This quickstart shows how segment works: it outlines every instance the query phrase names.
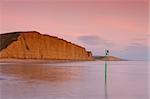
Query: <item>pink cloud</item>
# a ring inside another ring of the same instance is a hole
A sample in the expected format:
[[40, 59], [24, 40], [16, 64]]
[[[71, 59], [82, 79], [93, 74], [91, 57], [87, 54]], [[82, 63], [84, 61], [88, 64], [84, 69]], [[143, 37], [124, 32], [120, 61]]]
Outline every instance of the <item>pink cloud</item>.
[[[148, 33], [148, 4], [147, 0], [115, 0], [113, 3], [109, 0], [100, 0], [97, 2], [86, 2], [83, 0], [76, 2], [72, 0], [72, 2], [50, 2], [54, 0], [48, 2], [44, 2], [45, 0], [40, 2], [36, 2], [33, 0], [28, 1], [26, 0], [19, 1], [15, 0], [10, 1], [6, 0], [3, 0], [2, 6], [1, 21], [2, 28], [0, 32], [2, 33], [6, 32], [26, 30], [35, 30], [45, 34], [46, 33], [51, 35], [55, 35], [60, 37], [71, 41], [81, 45], [84, 45], [84, 44], [77, 39], [80, 36], [92, 35], [96, 35], [104, 39], [112, 42], [115, 46], [110, 47], [115, 50], [120, 50], [125, 49], [132, 41], [133, 43], [135, 38], [145, 38]], [[100, 45], [102, 50], [106, 47]], [[85, 46], [90, 49], [91, 46], [86, 45]], [[145, 44], [145, 41], [141, 41], [142, 44]], [[24, 3], [21, 2], [24, 1]]]

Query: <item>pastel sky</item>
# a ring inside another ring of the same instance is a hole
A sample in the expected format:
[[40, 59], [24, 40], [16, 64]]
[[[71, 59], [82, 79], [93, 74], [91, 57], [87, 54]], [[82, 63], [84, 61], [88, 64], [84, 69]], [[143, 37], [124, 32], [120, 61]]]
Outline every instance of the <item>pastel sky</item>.
[[15, 31], [32, 31], [34, 30], [44, 34], [54, 35], [72, 42], [85, 47], [87, 50], [91, 50], [94, 55], [104, 55], [104, 49], [110, 49], [110, 54], [116, 56], [128, 59], [147, 60], [148, 58], [148, 46], [149, 48], [148, 39], [149, 35], [148, 30], [148, 0], [0, 0], [0, 13], [1, 11], [0, 18], [0, 33], [3, 33]]

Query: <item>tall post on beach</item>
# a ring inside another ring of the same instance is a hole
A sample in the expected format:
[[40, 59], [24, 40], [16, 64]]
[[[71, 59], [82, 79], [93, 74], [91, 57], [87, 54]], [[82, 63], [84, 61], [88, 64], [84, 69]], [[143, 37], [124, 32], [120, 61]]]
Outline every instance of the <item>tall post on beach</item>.
[[105, 83], [107, 83], [107, 57], [109, 54], [109, 50], [105, 50]]

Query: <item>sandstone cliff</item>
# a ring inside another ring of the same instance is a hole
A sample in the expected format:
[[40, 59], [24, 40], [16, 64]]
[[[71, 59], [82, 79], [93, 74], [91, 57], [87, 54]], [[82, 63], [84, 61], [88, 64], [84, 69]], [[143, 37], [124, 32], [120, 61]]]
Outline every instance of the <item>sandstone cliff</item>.
[[87, 52], [85, 48], [72, 43], [67, 41], [53, 36], [45, 35], [39, 33], [35, 31], [28, 31], [26, 32], [15, 32], [3, 34], [0, 34], [0, 59], [5, 58], [10, 59], [8, 58], [19, 59], [40, 59], [59, 60], [91, 60], [92, 58], [92, 54], [91, 52]]

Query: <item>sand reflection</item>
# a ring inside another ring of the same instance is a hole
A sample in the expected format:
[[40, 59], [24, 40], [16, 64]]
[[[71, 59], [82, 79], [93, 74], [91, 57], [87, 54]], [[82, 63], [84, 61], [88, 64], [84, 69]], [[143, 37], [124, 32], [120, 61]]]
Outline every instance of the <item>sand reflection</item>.
[[10, 76], [20, 77], [27, 80], [35, 80], [52, 81], [64, 81], [72, 79], [76, 74], [77, 76], [78, 71], [73, 69], [73, 68], [61, 66], [47, 66], [40, 64], [31, 64], [33, 65], [29, 64], [6, 64], [4, 65], [0, 65], [1, 71], [2, 74], [6, 74]]

